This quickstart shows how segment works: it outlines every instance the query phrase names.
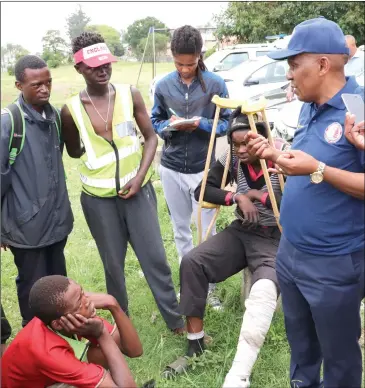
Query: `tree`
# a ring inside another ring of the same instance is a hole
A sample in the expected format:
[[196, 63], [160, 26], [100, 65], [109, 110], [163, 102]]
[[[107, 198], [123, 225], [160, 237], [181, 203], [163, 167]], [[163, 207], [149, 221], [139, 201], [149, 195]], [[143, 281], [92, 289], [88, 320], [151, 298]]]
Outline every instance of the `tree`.
[[112, 53], [116, 56], [120, 56], [124, 55], [124, 48], [121, 41], [121, 34], [114, 28], [107, 25], [91, 25], [86, 27], [86, 31], [95, 32], [101, 34], [105, 40], [106, 43]]
[[[165, 53], [167, 48], [167, 45], [169, 41], [169, 37], [165, 35], [159, 33], [155, 33], [155, 44], [156, 60], [158, 60], [158, 56]], [[142, 39], [141, 38], [140, 42], [135, 50], [136, 55], [139, 60], [142, 58], [144, 50], [146, 45], [147, 39], [147, 37], [146, 37]], [[148, 62], [152, 62], [153, 60], [153, 49], [152, 38], [150, 37], [147, 48], [145, 56], [144, 61]]]
[[59, 30], [47, 30], [46, 35], [42, 38], [43, 46], [43, 50], [42, 57], [47, 63], [49, 67], [54, 68], [60, 66], [64, 62], [68, 55], [69, 49], [67, 44], [65, 40], [61, 36]]
[[295, 26], [304, 20], [320, 16], [323, 16], [338, 23], [343, 30], [345, 34], [349, 34], [354, 35], [359, 44], [364, 42], [364, 24], [360, 22], [365, 10], [364, 2], [272, 2], [230, 2], [226, 10], [214, 18], [217, 24], [217, 31], [216, 35], [220, 39], [233, 36], [237, 38], [239, 42], [246, 43], [264, 41], [266, 35], [275, 35], [281, 33], [291, 34]]
[[90, 21], [91, 20], [82, 9], [81, 5], [79, 3], [78, 5], [78, 9], [73, 13], [66, 18], [66, 20], [67, 26], [66, 24], [67, 34], [71, 41], [78, 36], [83, 32], [84, 32], [87, 25]]
[[68, 50], [68, 46], [65, 40], [61, 37], [60, 32], [59, 30], [47, 30], [46, 35], [42, 38], [43, 46], [43, 51], [49, 51], [55, 53], [64, 53]]
[[[138, 47], [143, 39], [148, 37], [149, 30], [151, 27], [158, 28], [168, 28], [164, 23], [153, 17], [145, 17], [147, 18], [137, 20], [131, 25], [127, 29], [125, 36], [125, 40], [130, 46], [133, 52], [137, 53], [139, 52]], [[167, 29], [166, 31], [158, 31], [158, 33], [169, 37], [169, 33]]]
[[20, 45], [16, 44], [8, 43], [7, 45], [3, 47], [2, 45], [1, 50], [1, 66], [2, 70], [3, 70], [7, 69], [9, 74], [13, 76], [13, 71], [15, 63], [19, 59], [23, 56], [29, 54], [29, 53], [30, 52]]

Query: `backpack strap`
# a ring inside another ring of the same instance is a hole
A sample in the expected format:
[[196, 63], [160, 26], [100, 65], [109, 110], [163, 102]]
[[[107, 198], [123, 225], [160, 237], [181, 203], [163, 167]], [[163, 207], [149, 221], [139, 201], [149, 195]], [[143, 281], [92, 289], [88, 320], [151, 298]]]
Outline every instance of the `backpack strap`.
[[56, 119], [55, 124], [58, 132], [58, 136], [61, 143], [61, 125], [62, 125], [60, 113], [58, 109], [52, 106], [52, 110], [54, 111]]
[[9, 114], [11, 121], [11, 130], [9, 142], [9, 164], [11, 165], [14, 163], [17, 156], [21, 151], [24, 145], [25, 137], [25, 125], [24, 114], [18, 102], [16, 102], [3, 109]]

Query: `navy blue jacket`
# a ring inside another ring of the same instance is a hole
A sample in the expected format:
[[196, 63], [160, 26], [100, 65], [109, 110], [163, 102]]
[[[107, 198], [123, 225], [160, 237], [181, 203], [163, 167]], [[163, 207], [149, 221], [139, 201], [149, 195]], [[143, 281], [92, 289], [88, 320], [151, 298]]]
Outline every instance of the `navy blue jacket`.
[[60, 141], [55, 123], [56, 119], [54, 112], [49, 104], [45, 105], [46, 118], [32, 108], [20, 95], [18, 100], [24, 113], [26, 131], [23, 149], [17, 157], [13, 165], [9, 165], [9, 146], [11, 127], [11, 120], [9, 114], [2, 111], [1, 116], [1, 159], [1, 243], [22, 249], [41, 248], [54, 244], [66, 238], [72, 230], [74, 221], [65, 180], [65, 174], [60, 146]]
[[[182, 82], [178, 72], [174, 71], [166, 76], [157, 83], [155, 91], [154, 104], [151, 115], [152, 123], [155, 131], [164, 141], [163, 151], [161, 160], [161, 164], [165, 167], [178, 172], [190, 174], [198, 173], [204, 170], [208, 148], [216, 107], [211, 101], [214, 95], [218, 95], [221, 97], [228, 97], [228, 92], [224, 80], [215, 74], [207, 71], [202, 72], [202, 76], [206, 86], [206, 92], [204, 92], [198, 78], [195, 78], [192, 83], [188, 86]], [[198, 128], [190, 133], [183, 131], [162, 131], [169, 123], [169, 119], [172, 115], [168, 108], [171, 108], [179, 117], [190, 118], [197, 116], [202, 117]], [[217, 136], [225, 135], [228, 125], [230, 110], [225, 109], [221, 109], [220, 114], [220, 118], [217, 127]]]

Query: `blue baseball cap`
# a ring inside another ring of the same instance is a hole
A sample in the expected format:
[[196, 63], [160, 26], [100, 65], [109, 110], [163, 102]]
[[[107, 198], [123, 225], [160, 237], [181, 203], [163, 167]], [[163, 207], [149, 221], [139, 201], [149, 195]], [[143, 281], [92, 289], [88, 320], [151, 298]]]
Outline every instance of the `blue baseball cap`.
[[344, 54], [349, 55], [349, 49], [347, 46], [344, 34], [338, 24], [323, 17], [319, 17], [313, 19], [307, 20], [301, 23], [294, 28], [292, 36], [288, 44], [287, 49], [278, 50], [268, 53], [269, 57], [276, 60], [281, 60], [304, 53], [333, 54]]

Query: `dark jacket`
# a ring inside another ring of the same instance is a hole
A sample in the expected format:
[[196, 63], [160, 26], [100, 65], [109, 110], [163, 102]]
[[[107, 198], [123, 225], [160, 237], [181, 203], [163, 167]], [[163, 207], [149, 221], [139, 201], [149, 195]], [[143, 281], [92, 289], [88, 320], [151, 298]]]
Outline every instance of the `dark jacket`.
[[[163, 152], [161, 160], [161, 164], [165, 167], [178, 172], [189, 174], [198, 173], [204, 170], [208, 148], [216, 107], [211, 101], [214, 95], [218, 95], [221, 97], [228, 97], [228, 92], [224, 80], [215, 74], [207, 71], [201, 72], [206, 86], [206, 92], [204, 92], [198, 78], [195, 78], [192, 83], [188, 86], [182, 82], [178, 72], [174, 71], [159, 81], [156, 86], [154, 100], [154, 104], [151, 115], [152, 123], [155, 131], [164, 141]], [[172, 114], [169, 110], [170, 107], [179, 117], [190, 118], [197, 116], [202, 117], [198, 128], [190, 133], [181, 131], [175, 131], [163, 132], [162, 129], [166, 127]], [[226, 109], [221, 109], [220, 113], [220, 117], [217, 128], [217, 136], [225, 135], [227, 129], [230, 111]]]
[[62, 240], [68, 236], [73, 227], [73, 216], [67, 191], [66, 183], [59, 138], [55, 122], [55, 114], [50, 105], [45, 106], [46, 119], [25, 102], [21, 94], [19, 102], [24, 112], [26, 129], [23, 149], [17, 157], [13, 165], [9, 166], [9, 143], [11, 127], [11, 122], [9, 114], [2, 111], [1, 116], [1, 219], [1, 243], [20, 248], [39, 248], [51, 245]]

